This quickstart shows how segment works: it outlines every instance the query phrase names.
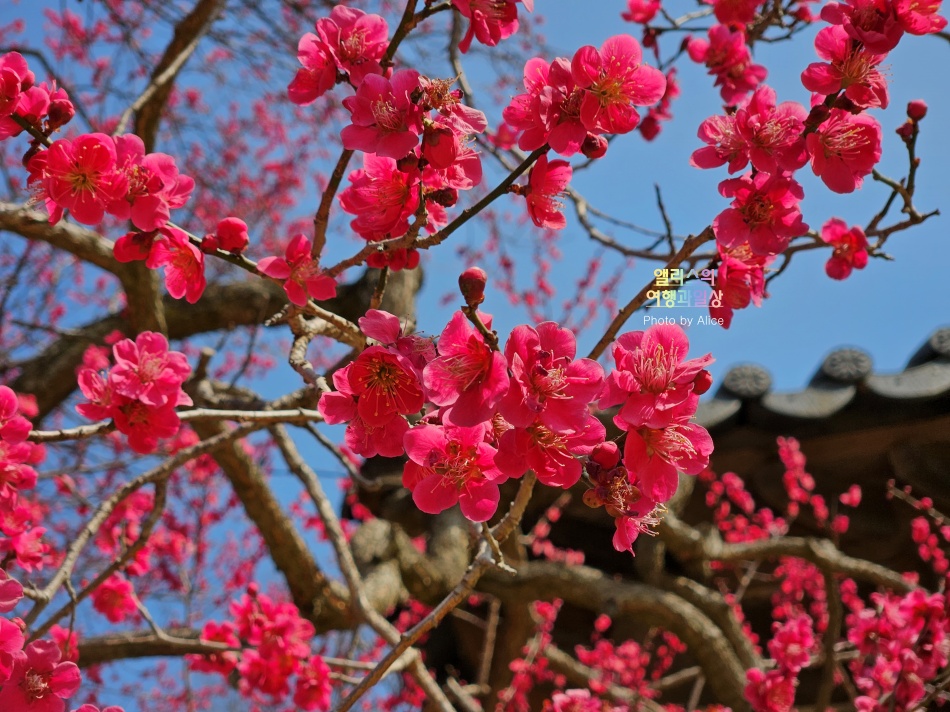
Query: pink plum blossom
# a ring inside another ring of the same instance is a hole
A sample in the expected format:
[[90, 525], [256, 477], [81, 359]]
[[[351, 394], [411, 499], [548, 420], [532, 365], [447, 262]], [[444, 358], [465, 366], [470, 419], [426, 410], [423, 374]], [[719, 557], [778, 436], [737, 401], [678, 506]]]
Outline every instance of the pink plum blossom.
[[287, 88], [290, 100], [295, 104], [303, 106], [309, 105], [335, 85], [337, 77], [337, 67], [334, 59], [325, 44], [313, 33], [305, 33], [298, 42], [297, 58], [301, 65]]
[[23, 596], [23, 590], [22, 585], [5, 571], [0, 570], [0, 613], [8, 613], [14, 609]]
[[344, 440], [347, 447], [357, 454], [366, 457], [380, 455], [386, 457], [397, 457], [403, 454], [403, 436], [409, 427], [405, 418], [394, 416], [380, 426], [371, 426], [365, 422], [359, 414], [357, 396], [350, 384], [349, 373], [354, 364], [350, 364], [334, 373], [332, 379], [336, 390], [322, 394], [318, 403], [318, 409], [328, 424], [347, 424]]
[[526, 93], [515, 96], [503, 112], [506, 125], [523, 132], [517, 143], [522, 150], [532, 151], [547, 143], [557, 152], [565, 156], [573, 155], [580, 150], [588, 131], [581, 119], [580, 110], [585, 93], [577, 84], [572, 73], [570, 61], [564, 58], [556, 58], [550, 65], [541, 58], [530, 58], [525, 66], [523, 80]]
[[7, 386], [0, 386], [0, 439], [13, 443], [23, 442], [32, 428], [30, 421], [19, 415], [19, 402], [15, 392]]
[[717, 241], [726, 249], [734, 248], [747, 243], [754, 254], [765, 255], [782, 253], [792, 238], [805, 234], [808, 228], [801, 218], [799, 203], [803, 196], [801, 186], [791, 178], [763, 173], [750, 174], [720, 182], [720, 193], [725, 197], [734, 199], [730, 207], [719, 214], [713, 221], [713, 227]]
[[323, 47], [335, 61], [337, 67], [348, 74], [351, 82], [354, 86], [359, 86], [367, 74], [382, 74], [380, 63], [388, 47], [388, 25], [382, 16], [375, 14], [368, 14], [358, 9], [336, 4], [328, 18], [321, 18], [316, 23], [316, 29]]
[[821, 238], [835, 249], [825, 266], [826, 273], [833, 279], [840, 280], [846, 279], [851, 274], [853, 269], [863, 269], [868, 263], [868, 241], [863, 231], [858, 225], [849, 229], [847, 225], [842, 219], [833, 218], [823, 225], [821, 232]]
[[904, 30], [897, 18], [892, 2], [888, 0], [846, 0], [842, 2], [833, 2], [824, 6], [821, 11], [821, 19], [833, 25], [841, 26], [850, 38], [861, 43], [870, 52], [877, 54], [885, 54], [896, 47], [902, 36]]
[[165, 266], [165, 282], [169, 295], [177, 299], [183, 298], [192, 305], [199, 300], [206, 286], [204, 254], [190, 242], [186, 233], [175, 227], [162, 227], [159, 231], [164, 239], [154, 241], [145, 264], [151, 269]]
[[571, 63], [572, 74], [577, 86], [585, 90], [580, 108], [580, 118], [585, 127], [591, 132], [622, 134], [633, 130], [639, 122], [639, 115], [632, 105], [649, 105], [659, 101], [666, 89], [666, 77], [659, 70], [642, 63], [642, 51], [638, 42], [630, 35], [617, 35], [606, 40], [598, 51], [594, 46], [581, 47], [575, 54]]
[[709, 117], [700, 125], [698, 136], [709, 146], [695, 150], [691, 157], [691, 164], [700, 168], [712, 168], [727, 164], [730, 174], [746, 168], [750, 161], [757, 170], [769, 173], [791, 172], [803, 166], [808, 160], [802, 135], [807, 111], [797, 102], [784, 102], [776, 106], [776, 95], [771, 87], [763, 85], [756, 90], [750, 100], [733, 114]]
[[343, 128], [341, 136], [344, 147], [350, 150], [360, 150], [383, 157], [399, 159], [405, 156], [417, 146], [422, 129], [422, 109], [412, 101], [412, 95], [419, 87], [419, 74], [415, 70], [403, 69], [395, 72], [390, 80], [375, 74], [367, 75], [357, 90], [356, 95], [343, 99], [343, 104], [351, 113], [351, 124]]
[[615, 422], [623, 428], [644, 426], [658, 428], [670, 423], [673, 415], [692, 396], [697, 379], [714, 359], [709, 354], [700, 358], [688, 359], [689, 341], [681, 327], [674, 325], [657, 324], [644, 331], [629, 332], [620, 336], [614, 344], [612, 352], [616, 368], [608, 375], [598, 404], [601, 409], [622, 405]]
[[589, 454], [596, 445], [603, 442], [606, 436], [605, 426], [596, 418], [588, 412], [581, 423], [572, 428], [553, 429], [539, 418], [525, 426], [512, 428], [503, 433], [499, 439], [498, 454], [495, 461], [500, 471], [509, 477], [519, 478], [529, 469], [534, 471], [541, 483], [553, 487], [569, 488], [578, 482], [582, 473], [581, 456]]
[[557, 230], [563, 229], [566, 225], [566, 219], [562, 211], [563, 204], [557, 199], [566, 189], [572, 176], [572, 169], [568, 161], [558, 160], [549, 162], [546, 155], [541, 155], [530, 172], [528, 185], [524, 190], [529, 215], [534, 223], [539, 227]]
[[[442, 333], [438, 343], [438, 357], [432, 360], [423, 370], [423, 380], [429, 401], [442, 408], [443, 421], [450, 425], [470, 427], [489, 421], [509, 387], [506, 359], [503, 354], [492, 350], [461, 311], [456, 311]], [[482, 322], [490, 329], [490, 315], [478, 312]]]
[[129, 134], [115, 138], [117, 162], [117, 170], [124, 176], [127, 189], [126, 194], [111, 202], [107, 207], [109, 213], [122, 220], [130, 220], [140, 230], [149, 231], [164, 227], [170, 219], [170, 211], [183, 206], [189, 198], [194, 187], [194, 179], [180, 175], [173, 156], [161, 153], [145, 154], [144, 143], [137, 135]]
[[485, 441], [487, 424], [473, 427], [422, 425], [409, 429], [404, 438], [405, 451], [409, 458], [404, 468], [403, 485], [412, 491], [413, 500], [419, 509], [430, 514], [437, 514], [459, 503], [464, 516], [473, 521], [480, 522], [487, 521], [495, 513], [500, 497], [498, 484], [506, 479], [494, 463], [496, 450]]
[[767, 76], [767, 70], [760, 65], [754, 64], [743, 32], [730, 30], [726, 25], [719, 24], [712, 27], [709, 31], [707, 41], [693, 38], [688, 42], [687, 51], [693, 61], [705, 64], [708, 68], [708, 74], [716, 76], [715, 86], [721, 86], [720, 93], [726, 104], [735, 104], [762, 82]]
[[604, 373], [600, 365], [589, 359], [576, 359], [576, 341], [573, 333], [553, 322], [543, 322], [536, 329], [525, 325], [515, 327], [506, 344], [504, 352], [511, 372], [510, 388], [497, 407], [505, 420], [519, 428], [526, 428], [538, 419], [549, 428], [556, 430], [580, 430], [584, 428], [589, 416], [589, 403], [597, 397], [603, 385]]
[[400, 171], [394, 158], [386, 158], [371, 154], [363, 154], [363, 168], [350, 173], [349, 178], [350, 185], [342, 191], [339, 197], [340, 204], [344, 211], [357, 217], [350, 223], [354, 231], [368, 241], [378, 241], [392, 237], [400, 237], [407, 232], [410, 218], [418, 207], [419, 195], [418, 187], [419, 175], [417, 168], [407, 173]]
[[915, 35], [921, 35], [941, 32], [947, 25], [947, 18], [937, 15], [943, 0], [894, 0], [894, 6], [898, 20], [906, 32]]
[[61, 652], [54, 641], [40, 640], [31, 644], [14, 656], [13, 667], [9, 680], [0, 690], [0, 709], [18, 712], [62, 712], [66, 709], [65, 700], [70, 697], [78, 690], [81, 680], [77, 664], [70, 662], [60, 662]]
[[720, 250], [721, 259], [716, 276], [716, 289], [721, 292], [720, 306], [709, 306], [710, 317], [722, 320], [722, 326], [727, 329], [731, 326], [734, 310], [743, 309], [750, 305], [761, 306], [762, 300], [766, 296], [764, 268], [772, 259], [768, 257], [753, 255], [747, 247], [726, 251]]
[[651, 22], [660, 10], [661, 4], [661, 0], [627, 0], [627, 10], [621, 13], [621, 17], [627, 21], [645, 24]]
[[93, 607], [107, 618], [111, 623], [119, 623], [131, 617], [136, 615], [138, 609], [135, 601], [133, 588], [131, 582], [119, 575], [113, 575], [97, 587], [93, 592], [92, 597]]
[[828, 188], [837, 193], [849, 193], [861, 187], [864, 177], [870, 173], [881, 157], [881, 126], [875, 119], [865, 113], [855, 115], [840, 109], [832, 109], [828, 118], [812, 133], [807, 136], [806, 145], [811, 161], [812, 170], [825, 184]]
[[627, 469], [638, 477], [642, 494], [657, 502], [667, 502], [676, 491], [679, 471], [694, 476], [708, 467], [709, 457], [713, 450], [713, 442], [707, 431], [701, 426], [687, 421], [695, 410], [699, 396], [694, 395], [672, 410], [672, 423], [661, 428], [640, 427], [628, 430], [624, 450], [624, 463]]
[[810, 64], [801, 75], [804, 88], [825, 96], [841, 92], [859, 108], [886, 108], [889, 102], [886, 79], [878, 68], [885, 55], [872, 53], [864, 48], [856, 47], [844, 28], [836, 24], [819, 30], [815, 40], [816, 53], [826, 62]]
[[137, 399], [150, 406], [160, 406], [170, 402], [174, 405], [191, 405], [191, 399], [181, 390], [181, 386], [190, 374], [191, 369], [184, 354], [170, 350], [167, 339], [161, 333], [143, 332], [138, 334], [135, 341], [124, 339], [113, 346], [115, 365], [110, 374], [110, 383], [115, 393], [130, 398]]
[[406, 357], [383, 346], [371, 346], [361, 352], [348, 371], [348, 378], [351, 391], [358, 399], [357, 410], [364, 423], [372, 427], [383, 426], [398, 415], [409, 415], [420, 411], [424, 403], [424, 397], [419, 380], [411, 363]]
[[249, 243], [248, 226], [243, 220], [235, 217], [227, 217], [219, 222], [216, 228], [215, 235], [220, 249], [234, 253], [241, 253], [246, 249]]
[[257, 262], [260, 272], [272, 278], [283, 282], [283, 287], [290, 301], [299, 306], [305, 305], [309, 298], [320, 300], [330, 299], [336, 295], [336, 281], [321, 270], [318, 264], [311, 256], [311, 242], [304, 234], [298, 234], [291, 239], [286, 248], [284, 257], [266, 257]]
[[21, 92], [28, 90], [35, 83], [35, 76], [29, 69], [26, 61], [21, 54], [14, 52], [9, 52], [0, 56], [0, 116], [5, 117], [10, 115], [16, 110]]
[[82, 135], [73, 140], [61, 139], [53, 143], [47, 151], [45, 167], [45, 190], [50, 200], [63, 209], [68, 210], [78, 222], [88, 225], [96, 225], [103, 220], [107, 207], [127, 193], [128, 180], [117, 171], [117, 159], [115, 145], [112, 138], [104, 134], [93, 133]]
[[[517, 0], [452, 0], [453, 5], [461, 15], [470, 21], [467, 31], [459, 43], [459, 51], [467, 54], [473, 38], [477, 38], [480, 43], [492, 47], [517, 32], [519, 25], [518, 21]], [[533, 0], [523, 0], [529, 11], [533, 6]]]

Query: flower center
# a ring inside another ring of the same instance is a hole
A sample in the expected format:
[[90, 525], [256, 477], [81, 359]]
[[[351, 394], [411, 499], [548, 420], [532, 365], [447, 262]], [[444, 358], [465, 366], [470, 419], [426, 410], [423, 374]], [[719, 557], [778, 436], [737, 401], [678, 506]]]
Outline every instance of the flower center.
[[391, 94], [388, 98], [378, 98], [372, 105], [372, 113], [376, 124], [382, 129], [388, 131], [401, 131], [405, 129], [405, 124], [403, 120], [402, 113], [394, 106], [394, 98]]

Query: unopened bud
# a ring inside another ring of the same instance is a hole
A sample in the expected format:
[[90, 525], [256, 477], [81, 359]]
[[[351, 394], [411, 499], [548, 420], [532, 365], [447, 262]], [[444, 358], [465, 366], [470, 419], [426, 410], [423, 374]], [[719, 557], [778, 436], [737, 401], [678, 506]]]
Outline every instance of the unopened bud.
[[603, 500], [598, 493], [596, 489], [590, 489], [585, 491], [582, 498], [585, 505], [591, 508], [598, 508], [604, 504]]
[[619, 447], [614, 441], [606, 441], [595, 446], [590, 455], [590, 460], [599, 465], [606, 470], [612, 469], [618, 465], [620, 461], [620, 452]]
[[598, 159], [602, 157], [606, 154], [608, 147], [608, 141], [602, 136], [588, 133], [581, 147], [582, 152], [587, 158], [594, 159]]
[[201, 251], [207, 254], [213, 254], [218, 249], [219, 245], [217, 237], [211, 234], [206, 234], [202, 240], [200, 246]]
[[413, 152], [396, 161], [397, 169], [404, 173], [408, 173], [418, 168], [418, 158]]
[[435, 203], [444, 207], [452, 207], [457, 203], [459, 195], [458, 194], [458, 190], [453, 188], [443, 188], [431, 192], [427, 195], [428, 199]]
[[458, 281], [461, 293], [468, 307], [475, 307], [484, 301], [484, 292], [487, 282], [487, 275], [485, 271], [478, 267], [471, 267], [461, 274]]
[[710, 374], [708, 370], [702, 369], [697, 375], [693, 383], [693, 392], [697, 395], [701, 395], [707, 392], [711, 386], [713, 381], [712, 375]]
[[903, 140], [907, 141], [911, 139], [913, 135], [914, 129], [914, 125], [911, 121], [907, 121], [898, 127], [896, 130], [897, 135], [901, 137]]
[[922, 100], [913, 100], [908, 103], [907, 110], [907, 114], [910, 119], [914, 121], [921, 121], [926, 115], [928, 107], [926, 103]]

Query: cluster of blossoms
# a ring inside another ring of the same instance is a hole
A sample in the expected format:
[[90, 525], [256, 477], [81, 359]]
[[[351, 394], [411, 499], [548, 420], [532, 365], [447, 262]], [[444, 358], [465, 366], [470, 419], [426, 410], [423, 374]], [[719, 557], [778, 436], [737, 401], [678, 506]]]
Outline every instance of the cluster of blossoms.
[[33, 153], [26, 165], [30, 174], [29, 183], [39, 199], [44, 200], [52, 223], [59, 222], [67, 209], [75, 220], [86, 225], [100, 224], [107, 213], [120, 220], [130, 220], [137, 229], [147, 231], [157, 230], [168, 224], [171, 210], [182, 207], [188, 200], [194, 187], [193, 178], [180, 175], [174, 159], [163, 152], [146, 154], [141, 138], [131, 134], [113, 137], [100, 133], [88, 133], [73, 138], [54, 141], [47, 150]]
[[588, 157], [602, 157], [607, 149], [603, 134], [624, 134], [634, 130], [640, 122], [640, 116], [634, 107], [655, 104], [663, 98], [667, 88], [667, 79], [661, 71], [644, 63], [640, 44], [630, 35], [619, 35], [607, 39], [600, 48], [585, 46], [577, 50], [572, 59], [558, 58], [549, 63], [540, 58], [533, 58], [524, 66], [524, 93], [514, 97], [503, 113], [504, 122], [520, 133], [518, 144], [522, 150], [531, 151], [548, 144], [553, 150], [567, 157], [582, 151]]
[[252, 583], [247, 594], [230, 605], [231, 620], [220, 623], [207, 622], [202, 630], [202, 639], [223, 644], [230, 650], [206, 656], [189, 656], [190, 668], [198, 672], [219, 674], [225, 677], [238, 675], [240, 693], [258, 704], [272, 703], [286, 698], [290, 693], [293, 677], [293, 702], [298, 709], [307, 711], [328, 709], [330, 701], [330, 671], [321, 657], [312, 653], [311, 644], [315, 632], [312, 623], [300, 617], [296, 607], [289, 603], [276, 601], [261, 592]]
[[46, 452], [43, 446], [26, 441], [32, 426], [25, 416], [36, 415], [35, 403], [30, 398], [19, 397], [8, 387], [0, 385], [0, 535], [0, 555], [9, 559], [27, 572], [43, 568], [47, 561], [50, 549], [42, 540], [47, 528], [37, 525], [45, 515], [44, 507], [23, 495], [36, 487], [38, 477], [34, 467], [44, 460]]
[[[487, 124], [484, 114], [461, 103], [461, 91], [451, 89], [451, 80], [430, 79], [411, 69], [390, 70], [382, 65], [388, 45], [388, 27], [384, 17], [337, 5], [329, 16], [316, 22], [317, 34], [308, 33], [300, 40], [298, 57], [302, 65], [288, 88], [291, 100], [300, 105], [310, 104], [345, 76], [356, 92], [342, 101], [351, 115], [351, 122], [340, 134], [345, 149], [363, 151], [363, 167], [350, 173], [348, 187], [339, 194], [341, 209], [354, 216], [351, 228], [369, 243], [406, 236], [412, 217], [423, 210], [426, 229], [431, 233], [447, 222], [445, 209], [456, 204], [459, 193], [481, 183], [482, 169], [478, 155], [470, 145], [472, 137], [485, 131]], [[508, 31], [498, 30], [498, 8], [484, 8], [482, 3], [458, 3], [462, 11], [468, 10], [476, 36], [492, 45], [518, 28], [514, 3], [487, 3], [511, 8], [515, 24], [501, 23]], [[403, 248], [373, 254], [367, 262], [373, 267], [412, 268], [418, 264], [418, 252]]]
[[28, 124], [47, 136], [69, 122], [75, 114], [75, 109], [63, 89], [55, 87], [55, 83], [35, 85], [35, 74], [30, 71], [24, 58], [18, 52], [11, 52], [0, 56], [0, 140], [19, 135], [24, 129], [20, 122]]
[[[784, 251], [792, 239], [808, 232], [799, 205], [805, 194], [793, 174], [809, 162], [812, 170], [834, 193], [850, 193], [859, 188], [881, 157], [882, 127], [866, 110], [888, 106], [887, 82], [879, 68], [887, 53], [894, 48], [904, 32], [922, 34], [939, 31], [947, 22], [936, 14], [940, 2], [917, 6], [891, 0], [854, 0], [825, 6], [820, 16], [830, 24], [818, 32], [814, 45], [820, 58], [802, 73], [802, 84], [813, 93], [811, 110], [795, 102], [778, 103], [774, 89], [763, 84], [765, 70], [751, 63], [745, 31], [762, 3], [714, 2], [715, 13], [721, 24], [710, 29], [709, 40], [691, 40], [687, 46], [691, 58], [707, 64], [721, 86], [723, 101], [733, 106], [722, 115], [710, 117], [702, 123], [697, 134], [706, 146], [692, 153], [692, 165], [705, 169], [726, 165], [729, 174], [751, 169], [741, 176], [721, 181], [720, 193], [733, 201], [712, 223], [720, 255], [719, 282], [723, 296], [718, 316], [728, 328], [733, 310], [760, 303], [764, 293], [763, 270], [774, 257]], [[825, 269], [833, 279], [843, 279], [867, 264], [869, 247], [863, 231], [834, 218], [824, 225], [820, 237], [834, 249]], [[927, 111], [922, 102], [912, 102], [908, 109], [909, 121], [897, 131], [907, 142], [916, 136], [917, 124]]]
[[[436, 514], [458, 503], [468, 519], [485, 522], [496, 513], [500, 483], [532, 470], [544, 485], [568, 489], [581, 480], [584, 458], [589, 457], [587, 470], [595, 486], [584, 500], [596, 506], [606, 504], [619, 529], [614, 541], [618, 550], [629, 550], [638, 533], [654, 520], [654, 511], [675, 493], [678, 470], [695, 475], [707, 465], [713, 444], [705, 430], [689, 421], [711, 380], [705, 368], [712, 358], [685, 360], [689, 342], [679, 327], [658, 327], [621, 336], [613, 349], [617, 369], [606, 378], [602, 367], [591, 359], [577, 358], [574, 334], [552, 322], [514, 328], [502, 350], [491, 328], [491, 315], [476, 310], [483, 298], [485, 273], [473, 267], [460, 280], [468, 306], [454, 314], [436, 343], [424, 337], [403, 335], [396, 316], [371, 309], [359, 324], [374, 343], [333, 377], [336, 390], [322, 395], [318, 407], [328, 423], [346, 423], [346, 445], [359, 456], [408, 454], [403, 480], [421, 511]], [[614, 422], [628, 433], [622, 460], [617, 444], [605, 442], [606, 430], [589, 408], [598, 398], [600, 408], [622, 406]], [[407, 418], [421, 416], [411, 428]]]
[[163, 335], [152, 332], [141, 332], [135, 340], [123, 339], [113, 346], [114, 365], [109, 369], [108, 357], [96, 350], [88, 350], [77, 375], [79, 388], [88, 401], [77, 405], [77, 411], [85, 417], [96, 420], [111, 418], [119, 431], [127, 436], [129, 445], [135, 452], [147, 454], [156, 450], [159, 439], [173, 437], [178, 431], [181, 422], [175, 409], [181, 405], [192, 405], [192, 400], [181, 388], [191, 371], [184, 354], [169, 350], [169, 343]]
[[[20, 618], [8, 619], [0, 616], [0, 709], [16, 712], [65, 712], [67, 699], [78, 691], [81, 681], [80, 671], [74, 660], [66, 660], [59, 645], [54, 640], [40, 640], [27, 644]], [[0, 614], [8, 614], [14, 610], [23, 597], [23, 586], [0, 568]], [[100, 712], [93, 705], [83, 705], [73, 712]], [[117, 707], [103, 709], [103, 712], [123, 712]]]

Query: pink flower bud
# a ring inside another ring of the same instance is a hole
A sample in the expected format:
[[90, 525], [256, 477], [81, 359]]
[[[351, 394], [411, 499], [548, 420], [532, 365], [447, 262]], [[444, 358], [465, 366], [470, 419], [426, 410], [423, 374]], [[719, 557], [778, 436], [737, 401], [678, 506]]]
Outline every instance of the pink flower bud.
[[907, 110], [907, 114], [910, 119], [914, 121], [920, 121], [925, 117], [928, 109], [927, 104], [922, 100], [913, 100], [908, 103]]
[[582, 145], [581, 150], [586, 157], [592, 159], [597, 159], [602, 157], [606, 154], [608, 147], [608, 141], [602, 136], [588, 133]]
[[906, 141], [908, 141], [912, 137], [914, 129], [914, 124], [909, 121], [904, 123], [896, 129], [896, 134]]
[[219, 243], [217, 237], [211, 234], [207, 234], [202, 240], [200, 246], [201, 251], [207, 254], [213, 254], [219, 247]]
[[617, 444], [611, 440], [606, 442], [596, 445], [591, 452], [590, 459], [606, 470], [612, 469], [618, 465], [620, 461], [620, 450]]
[[239, 253], [246, 249], [249, 242], [248, 229], [246, 223], [238, 218], [233, 217], [229, 217], [219, 221], [216, 231], [216, 235], [221, 249], [234, 253]]
[[693, 383], [693, 392], [697, 395], [701, 395], [707, 392], [711, 386], [713, 381], [712, 375], [707, 370], [703, 369], [697, 375]]
[[462, 273], [459, 278], [459, 287], [463, 297], [469, 307], [474, 307], [480, 304], [484, 301], [484, 292], [487, 281], [487, 275], [485, 271], [478, 267], [471, 267]]

